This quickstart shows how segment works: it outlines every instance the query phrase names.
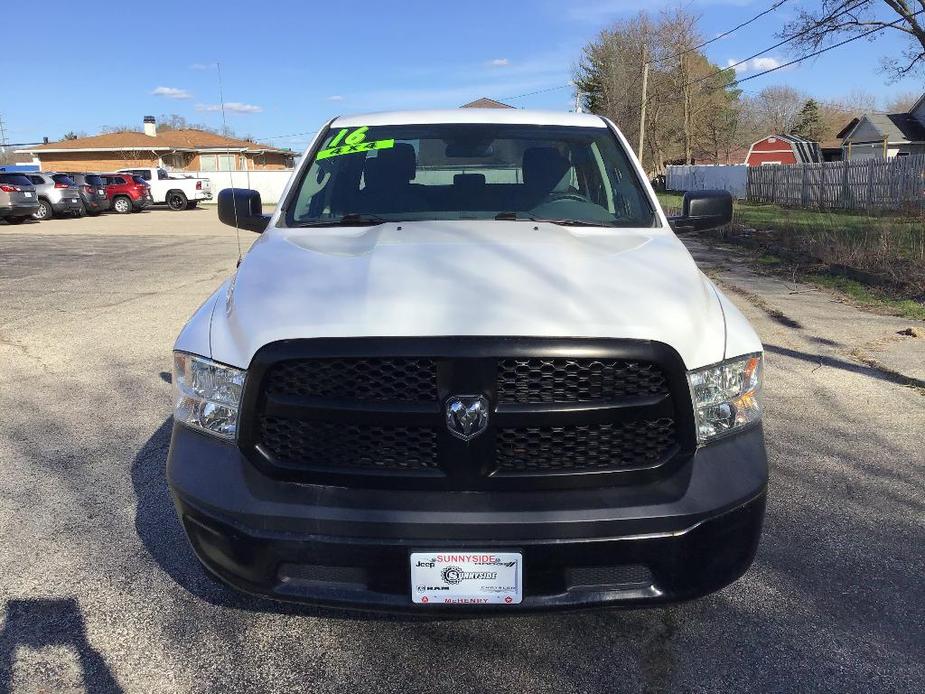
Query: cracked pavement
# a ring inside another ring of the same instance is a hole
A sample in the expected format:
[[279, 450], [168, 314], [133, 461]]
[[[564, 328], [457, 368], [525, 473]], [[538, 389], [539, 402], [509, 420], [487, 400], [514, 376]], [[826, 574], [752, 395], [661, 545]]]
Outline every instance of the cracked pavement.
[[206, 579], [193, 558], [169, 501], [164, 476], [171, 403], [169, 377], [171, 344], [185, 320], [232, 269], [237, 255], [233, 230], [218, 225], [213, 208], [179, 213], [155, 210], [137, 215], [51, 221], [0, 230], [0, 692], [344, 692], [488, 692], [693, 692], [756, 691], [904, 692], [925, 690], [925, 604], [921, 592], [925, 563], [925, 396], [852, 355], [853, 350], [882, 361], [899, 342], [890, 335], [910, 322], [863, 313], [820, 292], [798, 293], [767, 278], [753, 277], [730, 255], [689, 242], [696, 255], [753, 323], [767, 345], [766, 430], [771, 469], [768, 516], [755, 565], [740, 581], [707, 598], [666, 608], [547, 614], [481, 619], [410, 619], [288, 607], [236, 595]]

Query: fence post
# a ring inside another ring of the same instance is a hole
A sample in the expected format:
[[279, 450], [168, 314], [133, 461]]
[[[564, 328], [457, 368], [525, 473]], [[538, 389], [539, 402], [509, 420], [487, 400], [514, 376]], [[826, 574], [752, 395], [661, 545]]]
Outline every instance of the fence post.
[[850, 164], [848, 160], [844, 161], [842, 182], [841, 209], [850, 209], [849, 171]]
[[825, 176], [826, 167], [824, 161], [820, 166], [820, 172], [819, 189], [818, 202], [820, 208], [824, 208], [826, 201]]

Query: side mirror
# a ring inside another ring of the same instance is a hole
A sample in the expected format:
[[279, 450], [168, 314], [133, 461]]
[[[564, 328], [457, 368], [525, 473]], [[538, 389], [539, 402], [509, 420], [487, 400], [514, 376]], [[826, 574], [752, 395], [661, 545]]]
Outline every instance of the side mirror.
[[669, 217], [669, 222], [675, 233], [683, 233], [704, 230], [719, 227], [731, 222], [733, 214], [733, 200], [731, 195], [728, 191], [718, 190], [703, 190], [705, 191], [686, 192], [683, 197], [681, 216]]
[[271, 216], [263, 214], [261, 197], [258, 191], [241, 188], [227, 188], [220, 191], [218, 195], [218, 215], [221, 222], [227, 225], [257, 233], [261, 233], [266, 230]]

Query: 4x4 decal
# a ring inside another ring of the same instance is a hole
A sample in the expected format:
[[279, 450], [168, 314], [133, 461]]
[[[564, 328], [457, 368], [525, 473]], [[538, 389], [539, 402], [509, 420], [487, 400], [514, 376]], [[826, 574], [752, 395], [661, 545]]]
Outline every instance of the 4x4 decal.
[[316, 156], [317, 160], [338, 156], [381, 149], [394, 148], [395, 139], [385, 139], [373, 141], [365, 141], [368, 126], [363, 126], [354, 130], [348, 134], [348, 129], [341, 129], [325, 149], [320, 150]]

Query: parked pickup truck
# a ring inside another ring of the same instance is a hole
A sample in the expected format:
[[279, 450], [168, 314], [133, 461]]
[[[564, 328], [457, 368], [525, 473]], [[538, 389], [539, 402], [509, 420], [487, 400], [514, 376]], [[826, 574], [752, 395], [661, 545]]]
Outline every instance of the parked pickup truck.
[[700, 271], [676, 234], [720, 226], [732, 218], [729, 193], [712, 191], [685, 194], [682, 216], [666, 218], [625, 139], [611, 121], [587, 114], [462, 109], [339, 117], [320, 129], [273, 215], [264, 215], [257, 191], [225, 188], [218, 196], [220, 220], [261, 234], [233, 274], [198, 310], [179, 334], [174, 353], [175, 410], [167, 473], [173, 499], [195, 554], [210, 573], [236, 589], [286, 600], [394, 610], [519, 610], [623, 604], [644, 605], [703, 596], [736, 580], [752, 563], [763, 523], [768, 473], [762, 426], [762, 344], [742, 314]]
[[212, 199], [210, 179], [188, 175], [170, 174], [162, 168], [120, 168], [117, 173], [127, 173], [139, 176], [149, 184], [153, 203], [158, 204], [166, 203], [169, 209], [176, 211], [195, 208], [199, 201]]

